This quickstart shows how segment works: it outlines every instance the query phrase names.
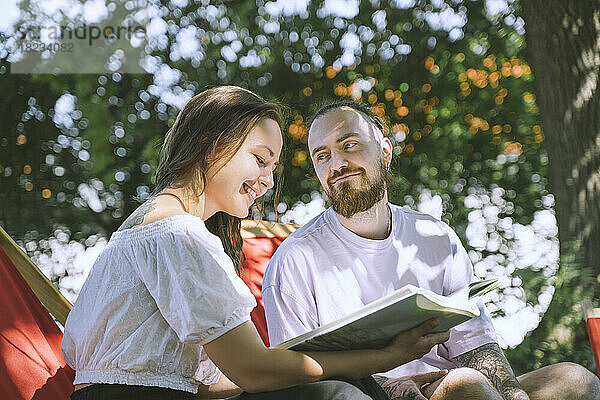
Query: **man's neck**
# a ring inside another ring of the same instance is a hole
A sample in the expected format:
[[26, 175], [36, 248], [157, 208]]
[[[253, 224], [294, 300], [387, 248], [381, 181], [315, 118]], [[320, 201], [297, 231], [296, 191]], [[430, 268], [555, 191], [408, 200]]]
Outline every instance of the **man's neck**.
[[387, 204], [389, 202], [386, 194], [383, 199], [374, 205], [373, 207], [366, 211], [358, 213], [349, 218], [346, 218], [340, 214], [334, 213], [342, 225], [352, 232], [359, 236], [366, 238], [379, 240], [384, 239], [389, 235], [391, 227], [391, 210], [389, 210]]

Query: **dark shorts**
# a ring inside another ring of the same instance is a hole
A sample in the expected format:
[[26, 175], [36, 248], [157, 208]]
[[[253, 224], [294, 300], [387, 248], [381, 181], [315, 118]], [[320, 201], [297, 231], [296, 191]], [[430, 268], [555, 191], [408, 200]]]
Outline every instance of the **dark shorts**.
[[247, 393], [231, 398], [231, 400], [327, 400], [388, 400], [388, 396], [385, 393], [373, 378], [365, 378], [360, 380], [328, 380], [300, 385], [285, 389], [269, 392], [257, 393], [253, 394]]
[[[246, 393], [230, 398], [237, 400], [349, 400], [387, 400], [387, 396], [375, 381], [371, 377], [356, 381], [328, 380], [300, 385], [282, 390], [252, 394]], [[71, 400], [190, 400], [195, 399], [195, 395], [189, 392], [157, 387], [134, 386], [115, 384], [95, 384], [76, 391], [71, 395]]]
[[136, 386], [116, 384], [94, 384], [75, 391], [71, 395], [71, 400], [132, 400], [136, 399], [145, 400], [193, 400], [196, 396], [189, 392], [158, 387], [144, 386]]

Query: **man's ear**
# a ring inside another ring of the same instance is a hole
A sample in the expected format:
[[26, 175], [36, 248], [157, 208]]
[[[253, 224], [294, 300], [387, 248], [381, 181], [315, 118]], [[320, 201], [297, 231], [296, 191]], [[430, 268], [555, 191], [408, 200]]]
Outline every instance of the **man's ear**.
[[383, 156], [384, 165], [388, 167], [391, 163], [393, 151], [393, 146], [391, 142], [388, 137], [383, 137], [381, 144]]

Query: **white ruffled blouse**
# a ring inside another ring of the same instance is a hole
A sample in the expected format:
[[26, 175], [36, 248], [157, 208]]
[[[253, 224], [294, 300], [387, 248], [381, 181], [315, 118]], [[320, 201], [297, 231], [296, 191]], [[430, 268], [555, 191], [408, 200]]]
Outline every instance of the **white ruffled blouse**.
[[190, 215], [176, 215], [145, 225], [113, 233], [109, 242], [95, 263], [66, 322], [62, 346], [62, 352], [66, 361], [76, 372], [74, 383], [107, 383], [163, 387], [197, 393], [199, 383], [209, 385], [217, 382], [221, 373], [203, 349], [203, 344], [213, 340], [250, 319], [250, 312], [256, 305], [255, 299], [243, 281], [236, 275], [232, 261], [225, 253], [220, 239], [208, 231], [201, 219]]

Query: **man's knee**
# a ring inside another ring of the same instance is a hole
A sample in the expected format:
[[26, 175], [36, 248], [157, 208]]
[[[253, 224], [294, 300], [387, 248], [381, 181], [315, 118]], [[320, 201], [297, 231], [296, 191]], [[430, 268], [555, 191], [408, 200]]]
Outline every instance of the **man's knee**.
[[570, 399], [577, 400], [600, 400], [600, 380], [595, 375], [585, 368], [577, 364], [569, 362], [555, 364], [556, 371], [557, 383], [563, 390], [568, 392], [564, 394]]
[[459, 368], [450, 371], [443, 381], [438, 389], [444, 394], [439, 398], [449, 399], [487, 399], [492, 398], [495, 391], [491, 386], [487, 378], [480, 372], [471, 368]]
[[327, 380], [306, 385], [307, 389], [306, 398], [324, 400], [366, 400], [370, 398], [354, 385], [346, 382], [333, 380]]
[[595, 375], [585, 368], [577, 364], [569, 362], [563, 362], [544, 367], [519, 377], [519, 381], [532, 400], [560, 399], [585, 400], [600, 400], [600, 380]]

